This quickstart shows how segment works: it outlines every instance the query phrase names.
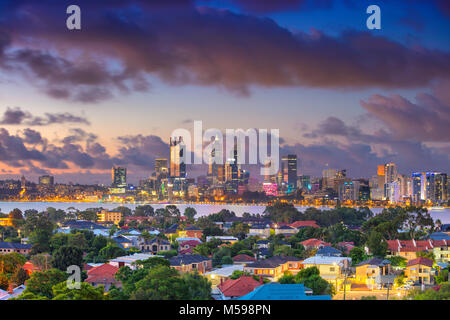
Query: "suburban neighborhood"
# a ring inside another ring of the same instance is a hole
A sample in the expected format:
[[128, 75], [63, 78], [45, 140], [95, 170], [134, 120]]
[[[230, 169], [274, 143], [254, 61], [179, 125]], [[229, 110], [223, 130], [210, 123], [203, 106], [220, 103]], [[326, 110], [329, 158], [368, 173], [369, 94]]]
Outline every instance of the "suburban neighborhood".
[[[449, 299], [450, 226], [432, 220], [424, 208], [388, 208], [378, 215], [373, 215], [368, 208], [338, 208], [321, 211], [312, 207], [302, 213], [289, 204], [276, 202], [260, 215], [243, 214], [242, 218], [227, 210], [197, 218], [194, 208], [187, 208], [183, 215], [174, 204], [155, 210], [149, 205], [139, 206], [133, 211], [123, 206], [111, 211], [96, 209], [79, 212], [67, 212], [50, 208], [45, 212], [13, 210], [7, 217], [8, 224], [0, 227], [2, 239], [0, 243], [0, 300], [64, 300], [68, 299], [121, 300], [192, 300], [352, 300]], [[79, 289], [67, 289], [68, 267], [79, 267], [81, 285]], [[163, 285], [171, 290], [160, 291]]]

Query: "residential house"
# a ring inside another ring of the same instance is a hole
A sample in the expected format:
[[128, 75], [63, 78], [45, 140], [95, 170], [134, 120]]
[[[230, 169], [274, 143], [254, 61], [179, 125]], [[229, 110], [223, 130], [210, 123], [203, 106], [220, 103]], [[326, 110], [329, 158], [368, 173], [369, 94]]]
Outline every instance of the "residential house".
[[142, 253], [136, 253], [132, 255], [118, 257], [110, 260], [109, 263], [110, 264], [114, 266], [119, 268], [125, 266], [127, 266], [133, 270], [137, 269], [136, 263], [137, 261], [141, 261], [146, 260], [150, 258], [157, 257], [162, 257], [164, 256]]
[[258, 287], [254, 290], [246, 295], [237, 300], [331, 300], [331, 295], [312, 295], [312, 290], [307, 288], [302, 284], [288, 284], [270, 283]]
[[203, 230], [195, 226], [191, 225], [192, 226], [188, 226], [183, 230], [178, 231], [178, 233], [179, 237], [183, 237], [198, 238], [198, 239], [202, 238], [203, 234]]
[[10, 242], [0, 242], [0, 254], [6, 254], [15, 252], [17, 253], [24, 254], [28, 254], [30, 253], [32, 249], [32, 245]]
[[310, 249], [314, 248], [315, 249], [319, 249], [326, 246], [331, 246], [331, 244], [317, 239], [312, 238], [301, 242], [299, 243], [302, 244], [305, 248], [306, 249]]
[[236, 264], [238, 265], [229, 265], [220, 268], [214, 269], [203, 274], [211, 283], [213, 289], [222, 282], [227, 279], [232, 275], [234, 271], [243, 271], [244, 269], [244, 265]]
[[275, 256], [264, 260], [260, 260], [250, 264], [248, 264], [244, 267], [244, 271], [254, 275], [262, 276], [267, 277], [273, 280], [276, 280], [280, 277], [287, 271], [293, 274], [298, 273], [302, 268], [302, 260], [296, 257], [287, 257]]
[[124, 226], [128, 227], [129, 225], [140, 224], [144, 222], [148, 222], [150, 223], [155, 218], [148, 216], [131, 216], [129, 217], [125, 217], [123, 218], [124, 222]]
[[257, 259], [253, 257], [246, 254], [239, 254], [233, 257], [232, 256], [233, 264], [241, 264], [246, 265], [251, 263], [256, 262]]
[[191, 254], [187, 255], [178, 255], [169, 259], [171, 267], [181, 272], [192, 272], [197, 271], [202, 274], [212, 269], [212, 261], [210, 258], [195, 254]]
[[439, 246], [441, 243], [440, 241], [435, 241], [430, 239], [428, 240], [419, 241], [417, 240], [387, 240], [388, 246], [388, 255], [400, 256], [408, 260], [414, 260], [417, 256], [417, 252], [427, 252], [432, 251], [435, 246]]
[[348, 255], [353, 248], [355, 247], [355, 243], [351, 241], [344, 241], [336, 244], [337, 247], [343, 250], [344, 253]]
[[212, 240], [214, 238], [222, 241], [223, 242], [228, 242], [232, 244], [238, 241], [239, 241], [239, 239], [235, 237], [231, 236], [207, 236], [206, 238], [206, 242], [208, 242]]
[[418, 284], [430, 285], [434, 284], [434, 279], [433, 260], [424, 257], [420, 257], [415, 259], [408, 261], [406, 268], [404, 272], [405, 276], [409, 279], [413, 281]]
[[326, 246], [317, 250], [316, 255], [319, 256], [333, 256], [338, 257], [342, 256], [342, 252], [330, 246]]
[[271, 230], [269, 224], [255, 224], [251, 226], [250, 225], [247, 235], [247, 237], [253, 236], [257, 236], [261, 238], [268, 238], [270, 235]]
[[170, 239], [171, 237], [178, 236], [178, 225], [176, 224], [174, 224], [165, 230], [164, 231], [164, 235]]
[[121, 235], [111, 238], [121, 247], [125, 249], [130, 249], [131, 247], [135, 247], [138, 245], [139, 239], [138, 237], [134, 237], [128, 236]]
[[11, 285], [10, 284], [7, 291], [5, 291], [0, 289], [0, 301], [7, 300], [12, 299], [10, 298], [15, 298], [22, 294], [26, 287], [25, 285], [21, 285], [15, 288]]
[[274, 232], [276, 235], [281, 234], [287, 236], [291, 236], [297, 233], [298, 231], [299, 230], [288, 225], [281, 226], [278, 226], [274, 228]]
[[195, 247], [201, 243], [200, 241], [194, 240], [189, 240], [187, 241], [183, 241], [179, 243], [179, 245], [178, 249], [180, 252], [180, 254], [182, 250], [183, 251], [190, 250], [192, 253], [192, 251]]
[[318, 268], [321, 277], [326, 280], [333, 283], [342, 277], [344, 270], [348, 270], [351, 264], [351, 258], [347, 257], [323, 256], [314, 256], [304, 260], [302, 264], [303, 264], [303, 268], [316, 267]]
[[433, 249], [433, 252], [435, 257], [435, 261], [439, 263], [450, 263], [450, 240], [435, 240], [435, 245]]
[[370, 289], [380, 289], [388, 285], [393, 285], [396, 275], [391, 274], [391, 263], [389, 260], [377, 258], [372, 258], [367, 260], [363, 261], [356, 266], [356, 273], [355, 278], [356, 282], [364, 284]]
[[0, 218], [0, 226], [13, 226], [13, 219], [9, 217], [4, 217]]
[[151, 239], [145, 239], [144, 237], [140, 237], [139, 236], [137, 245], [138, 247], [143, 253], [150, 252], [153, 254], [156, 254], [162, 251], [166, 251], [170, 250], [171, 246], [170, 242], [164, 239], [159, 238], [155, 237]]
[[217, 286], [219, 292], [220, 300], [234, 300], [243, 296], [253, 291], [256, 287], [263, 286], [262, 277], [260, 281], [255, 280], [252, 276], [241, 276], [240, 278], [233, 280], [234, 279], [229, 279], [223, 282]]
[[121, 287], [121, 282], [115, 279], [115, 274], [118, 272], [119, 268], [110, 264], [103, 264], [93, 268], [87, 271], [87, 279], [84, 281], [94, 286], [103, 285], [107, 292], [113, 284], [117, 287]]
[[307, 220], [309, 221], [296, 221], [288, 225], [299, 230], [302, 228], [312, 227], [315, 228], [319, 228], [319, 226], [317, 225], [316, 221], [312, 220]]

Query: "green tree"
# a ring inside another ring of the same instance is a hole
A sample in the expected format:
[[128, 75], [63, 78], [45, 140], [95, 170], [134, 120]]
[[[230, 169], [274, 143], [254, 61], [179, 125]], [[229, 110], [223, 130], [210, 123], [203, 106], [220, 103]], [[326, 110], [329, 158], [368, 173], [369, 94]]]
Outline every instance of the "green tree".
[[27, 271], [22, 268], [20, 268], [16, 270], [11, 279], [11, 282], [15, 284], [17, 286], [24, 284], [27, 279], [29, 279], [29, 277]]
[[194, 221], [194, 219], [197, 213], [195, 209], [191, 207], [187, 207], [184, 212], [184, 216], [186, 216], [189, 221]]
[[364, 249], [360, 247], [355, 247], [350, 250], [349, 255], [352, 260], [352, 263], [354, 266], [367, 259], [368, 257], [366, 254]]
[[367, 245], [371, 253], [375, 256], [382, 258], [384, 258], [386, 254], [386, 252], [388, 245], [386, 241], [383, 237], [382, 234], [376, 231], [372, 231], [369, 235], [367, 242]]
[[84, 282], [80, 283], [80, 289], [69, 289], [65, 281], [52, 287], [53, 295], [53, 300], [108, 300], [108, 296], [104, 294], [104, 287], [102, 286], [95, 287], [88, 283]]
[[68, 267], [72, 265], [76, 265], [82, 268], [83, 262], [83, 252], [80, 248], [71, 246], [63, 246], [55, 251], [52, 258], [52, 265], [59, 270], [66, 271]]
[[27, 280], [27, 284], [26, 288], [23, 293], [24, 294], [30, 293], [34, 295], [46, 297], [50, 299], [53, 298], [53, 294], [52, 287], [57, 284], [63, 281], [67, 281], [68, 274], [57, 269], [51, 269], [46, 271], [40, 272], [36, 272], [32, 273], [30, 279]]

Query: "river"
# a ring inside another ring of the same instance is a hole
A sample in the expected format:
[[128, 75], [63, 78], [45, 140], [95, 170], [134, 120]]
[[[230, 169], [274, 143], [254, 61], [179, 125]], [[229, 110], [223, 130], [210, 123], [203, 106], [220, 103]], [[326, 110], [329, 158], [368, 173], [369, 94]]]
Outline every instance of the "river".
[[[29, 209], [34, 209], [40, 212], [45, 210], [49, 207], [66, 210], [71, 207], [73, 207], [79, 210], [84, 210], [91, 208], [102, 207], [106, 209], [113, 209], [119, 206], [125, 206], [133, 209], [140, 204], [99, 203], [79, 202], [0, 202], [0, 212], [8, 213], [16, 207], [22, 211]], [[223, 209], [234, 211], [237, 216], [241, 216], [245, 212], [252, 214], [262, 214], [265, 208], [263, 205], [247, 205], [225, 204], [176, 204], [182, 214], [186, 207], [193, 207], [197, 212], [197, 217], [216, 213]], [[430, 214], [434, 220], [440, 219], [442, 223], [450, 223], [450, 209], [429, 209]], [[376, 214], [381, 212], [382, 208], [375, 207], [370, 209]], [[169, 204], [151, 204], [155, 209], [163, 207]], [[308, 207], [296, 207], [299, 211], [303, 211]], [[321, 207], [322, 210], [330, 208], [327, 207]]]

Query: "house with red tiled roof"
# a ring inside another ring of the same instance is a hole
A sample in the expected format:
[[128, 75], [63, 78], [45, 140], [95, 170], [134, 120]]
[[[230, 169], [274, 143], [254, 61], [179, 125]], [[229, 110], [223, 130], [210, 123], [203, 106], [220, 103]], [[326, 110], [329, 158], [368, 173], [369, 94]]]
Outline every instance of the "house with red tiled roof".
[[441, 241], [431, 240], [421, 240], [423, 241], [415, 240], [388, 240], [388, 254], [394, 256], [399, 256], [403, 257], [408, 260], [412, 260], [417, 258], [417, 252], [428, 252], [441, 245]]
[[249, 293], [253, 291], [257, 287], [261, 286], [263, 283], [262, 278], [258, 282], [251, 276], [242, 276], [236, 280], [229, 279], [223, 282], [217, 287], [219, 291], [222, 300], [231, 300], [236, 299]]
[[305, 249], [314, 248], [318, 249], [327, 246], [331, 246], [331, 244], [318, 239], [316, 239], [312, 238], [314, 239], [310, 239], [300, 242], [305, 248]]
[[319, 227], [316, 222], [317, 221], [311, 220], [307, 220], [309, 221], [296, 221], [290, 224], [289, 226], [290, 226], [297, 229], [304, 228], [308, 227], [319, 228]]
[[115, 279], [115, 274], [118, 272], [119, 268], [110, 264], [103, 264], [93, 268], [87, 271], [88, 278], [84, 281], [94, 286], [103, 285], [107, 292], [113, 283], [117, 287], [121, 287], [121, 282]]
[[419, 285], [423, 284], [430, 285], [434, 284], [434, 279], [433, 260], [424, 257], [421, 257], [408, 261], [406, 268], [404, 272], [405, 276], [410, 280], [412, 280]]
[[342, 249], [342, 250], [345, 254], [349, 254], [349, 253], [355, 246], [354, 242], [352, 241], [345, 241], [337, 243], [337, 247]]
[[239, 254], [233, 257], [232, 256], [233, 264], [238, 264], [247, 265], [247, 264], [255, 262], [257, 259], [253, 257], [246, 254]]
[[195, 240], [189, 240], [185, 241], [179, 242], [179, 246], [178, 250], [179, 250], [181, 254], [181, 251], [184, 251], [189, 249], [192, 253], [193, 248], [194, 248], [202, 242]]

